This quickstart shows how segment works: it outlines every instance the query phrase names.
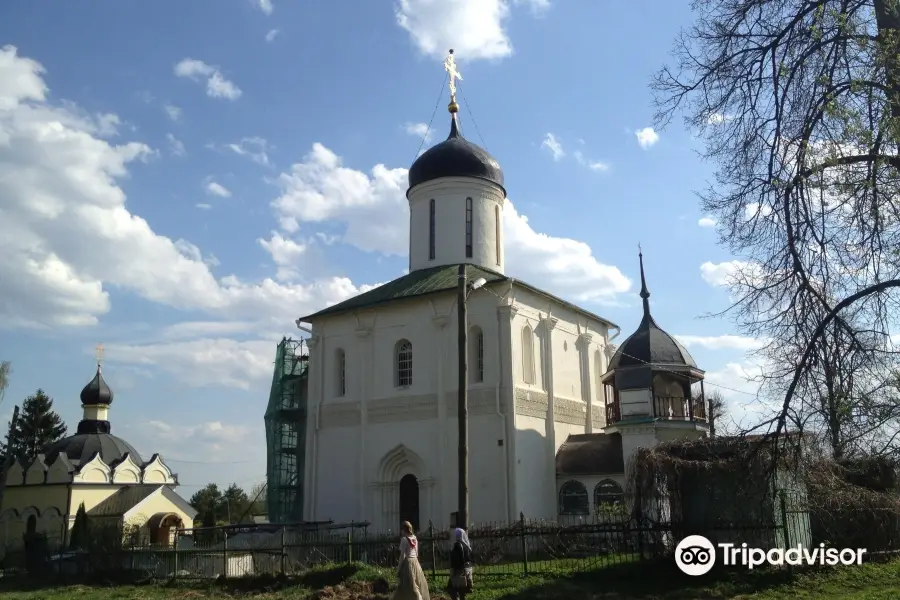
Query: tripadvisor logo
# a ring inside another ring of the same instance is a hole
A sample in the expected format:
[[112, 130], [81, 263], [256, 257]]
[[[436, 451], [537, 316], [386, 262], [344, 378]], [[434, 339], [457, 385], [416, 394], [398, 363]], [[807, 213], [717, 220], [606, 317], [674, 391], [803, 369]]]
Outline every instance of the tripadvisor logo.
[[[826, 548], [823, 543], [813, 548], [807, 548], [800, 544], [786, 549], [776, 548], [766, 550], [759, 548], [750, 548], [745, 542], [739, 546], [732, 543], [721, 543], [717, 545], [721, 550], [722, 564], [728, 566], [744, 566], [749, 569], [764, 565], [825, 565], [829, 566], [861, 564], [866, 549], [846, 549]], [[687, 575], [698, 576], [708, 573], [716, 563], [717, 557], [716, 547], [705, 536], [693, 535], [685, 538], [676, 546], [675, 557], [677, 567]]]

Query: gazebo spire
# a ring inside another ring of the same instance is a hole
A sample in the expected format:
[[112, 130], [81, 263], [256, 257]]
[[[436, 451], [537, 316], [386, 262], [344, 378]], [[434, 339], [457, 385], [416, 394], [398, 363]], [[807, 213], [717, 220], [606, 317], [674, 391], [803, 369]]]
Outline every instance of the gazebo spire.
[[644, 319], [650, 318], [650, 312], [649, 301], [650, 293], [647, 287], [644, 269], [642, 251], [639, 243], [639, 258], [641, 282], [642, 285], [640, 295], [643, 302], [643, 313]]

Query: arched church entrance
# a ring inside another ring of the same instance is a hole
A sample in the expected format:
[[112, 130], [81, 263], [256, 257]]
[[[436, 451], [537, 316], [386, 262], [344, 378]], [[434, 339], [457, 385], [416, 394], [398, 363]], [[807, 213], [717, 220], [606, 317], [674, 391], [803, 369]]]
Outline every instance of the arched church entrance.
[[415, 531], [419, 531], [419, 516], [420, 512], [419, 493], [419, 482], [415, 475], [407, 474], [400, 479], [399, 488], [399, 510], [401, 522], [408, 521], [413, 525]]
[[417, 529], [427, 523], [431, 516], [440, 512], [440, 507], [434, 506], [435, 496], [434, 492], [435, 480], [429, 476], [425, 463], [419, 455], [401, 443], [385, 454], [377, 468], [374, 479], [370, 484], [371, 494], [370, 511], [366, 517], [380, 530], [396, 531], [402, 521], [408, 521]]

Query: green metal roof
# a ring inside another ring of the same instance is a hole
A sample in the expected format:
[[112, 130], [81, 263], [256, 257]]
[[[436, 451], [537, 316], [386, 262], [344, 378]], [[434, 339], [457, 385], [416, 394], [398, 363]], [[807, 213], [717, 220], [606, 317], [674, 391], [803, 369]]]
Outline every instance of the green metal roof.
[[[390, 282], [310, 315], [300, 318], [307, 323], [311, 319], [337, 313], [371, 307], [398, 299], [409, 298], [455, 289], [458, 284], [458, 264], [433, 267], [414, 271]], [[470, 282], [482, 277], [489, 283], [509, 280], [504, 275], [472, 265], [466, 265], [466, 276]]]
[[[349, 299], [317, 312], [300, 318], [299, 322], [308, 322], [312, 319], [348, 311], [369, 308], [396, 300], [452, 290], [456, 288], [458, 283], [458, 263], [418, 270]], [[619, 329], [618, 325], [589, 311], [524, 282], [478, 266], [466, 264], [466, 274], [469, 282], [483, 277], [487, 283], [509, 282], [551, 299], [572, 310], [604, 323], [613, 328]]]

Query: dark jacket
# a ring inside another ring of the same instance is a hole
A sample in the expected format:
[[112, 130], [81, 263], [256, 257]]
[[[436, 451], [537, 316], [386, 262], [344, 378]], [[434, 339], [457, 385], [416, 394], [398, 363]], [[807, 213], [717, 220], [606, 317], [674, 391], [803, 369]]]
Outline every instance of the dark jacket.
[[468, 548], [464, 546], [461, 542], [457, 541], [453, 546], [450, 555], [450, 565], [453, 570], [461, 570], [471, 566], [471, 553]]

